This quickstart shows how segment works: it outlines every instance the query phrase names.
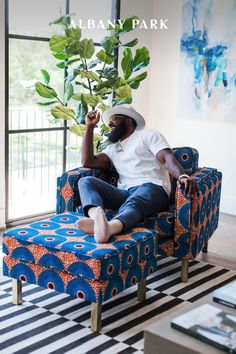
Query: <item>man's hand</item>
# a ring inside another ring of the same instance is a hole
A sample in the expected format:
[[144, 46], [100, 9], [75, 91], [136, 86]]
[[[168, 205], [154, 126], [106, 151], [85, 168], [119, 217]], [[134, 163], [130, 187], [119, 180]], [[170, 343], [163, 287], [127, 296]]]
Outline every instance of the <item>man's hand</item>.
[[177, 182], [178, 185], [184, 185], [184, 190], [187, 195], [191, 196], [196, 192], [198, 191], [198, 187], [195, 181], [194, 181], [189, 177], [184, 177], [186, 176], [181, 177], [181, 175]]
[[86, 127], [87, 126], [92, 126], [94, 129], [98, 123], [100, 119], [100, 112], [97, 110], [94, 111], [92, 111], [88, 112], [85, 118]]

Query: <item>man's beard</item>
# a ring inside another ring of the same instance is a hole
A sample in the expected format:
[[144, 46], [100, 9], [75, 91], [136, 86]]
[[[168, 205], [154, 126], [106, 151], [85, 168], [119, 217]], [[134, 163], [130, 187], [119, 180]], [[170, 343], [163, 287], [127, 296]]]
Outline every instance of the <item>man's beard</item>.
[[115, 143], [121, 139], [125, 136], [127, 132], [127, 129], [126, 122], [124, 121], [118, 124], [116, 128], [115, 128], [109, 133], [108, 138], [112, 143]]

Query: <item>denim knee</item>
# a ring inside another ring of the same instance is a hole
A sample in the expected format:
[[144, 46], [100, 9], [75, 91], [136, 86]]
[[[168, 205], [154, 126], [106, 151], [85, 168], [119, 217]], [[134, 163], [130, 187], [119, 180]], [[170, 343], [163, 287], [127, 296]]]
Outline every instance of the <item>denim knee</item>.
[[78, 187], [80, 188], [82, 186], [87, 185], [94, 186], [95, 182], [96, 184], [97, 178], [93, 176], [84, 176], [86, 177], [81, 177], [78, 182]]

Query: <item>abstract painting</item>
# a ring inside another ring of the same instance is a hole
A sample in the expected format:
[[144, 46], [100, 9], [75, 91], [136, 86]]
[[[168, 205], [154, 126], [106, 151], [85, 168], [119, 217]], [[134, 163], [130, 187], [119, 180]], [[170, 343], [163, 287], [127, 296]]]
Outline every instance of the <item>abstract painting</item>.
[[180, 67], [179, 90], [179, 108], [178, 117], [185, 119], [199, 119], [216, 120], [236, 122], [236, 0], [183, 0], [182, 17], [182, 28], [180, 48]]

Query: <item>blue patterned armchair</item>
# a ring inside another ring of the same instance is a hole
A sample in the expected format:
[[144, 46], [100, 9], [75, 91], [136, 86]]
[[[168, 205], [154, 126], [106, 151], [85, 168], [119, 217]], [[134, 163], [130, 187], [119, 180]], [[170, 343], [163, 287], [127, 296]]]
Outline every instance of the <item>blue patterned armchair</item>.
[[[183, 187], [176, 187], [176, 180], [172, 180], [172, 191], [170, 201], [170, 209], [147, 218], [137, 227], [142, 227], [154, 230], [158, 233], [158, 246], [157, 253], [163, 256], [173, 256], [182, 260], [181, 279], [186, 282], [188, 278], [188, 261], [196, 258], [200, 251], [207, 252], [207, 245], [208, 241], [218, 226], [219, 214], [219, 209], [221, 190], [222, 174], [214, 168], [198, 167], [198, 161], [199, 155], [196, 149], [189, 147], [173, 148], [173, 151], [176, 158], [181, 164], [188, 175], [195, 180], [198, 186], [198, 191], [191, 197], [185, 194]], [[116, 171], [112, 170], [106, 171], [84, 168], [76, 168], [63, 174], [57, 181], [57, 213], [74, 212], [82, 213], [79, 196], [78, 185], [79, 178], [87, 176], [94, 176], [105, 180], [112, 184], [116, 185], [118, 175]], [[115, 211], [108, 210], [107, 215], [108, 219], [115, 215]]]
[[[140, 224], [133, 228], [126, 234], [112, 236], [108, 244], [96, 244], [93, 235], [86, 235], [75, 227], [75, 222], [83, 216], [79, 198], [78, 183], [79, 178], [86, 176], [94, 176], [105, 179], [112, 184], [116, 184], [117, 178], [117, 173], [111, 170], [106, 172], [92, 169], [79, 168], [66, 172], [58, 178], [57, 201], [57, 215], [45, 220], [7, 230], [3, 236], [3, 275], [13, 278], [13, 303], [18, 305], [22, 303], [22, 281], [59, 291], [92, 302], [91, 313], [91, 330], [98, 332], [101, 328], [102, 303], [126, 289], [136, 284], [138, 285], [137, 294], [138, 301], [144, 301], [146, 297], [146, 278], [158, 269], [158, 255], [176, 257], [182, 260], [181, 280], [187, 282], [188, 274], [188, 261], [195, 258], [200, 251], [206, 251], [208, 241], [218, 226], [222, 174], [214, 168], [198, 168], [198, 152], [194, 149], [186, 147], [174, 149], [174, 154], [185, 170], [197, 183], [199, 189], [191, 197], [185, 194], [183, 187], [176, 186], [176, 181], [172, 180], [172, 192], [170, 209], [147, 218]], [[108, 209], [107, 214], [108, 219], [115, 215], [116, 211]]]

